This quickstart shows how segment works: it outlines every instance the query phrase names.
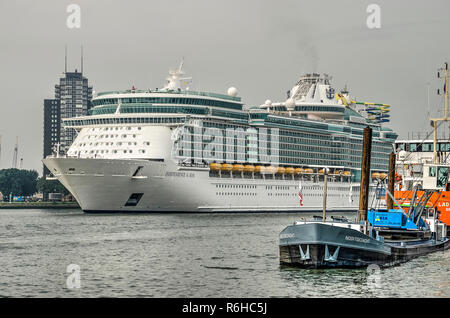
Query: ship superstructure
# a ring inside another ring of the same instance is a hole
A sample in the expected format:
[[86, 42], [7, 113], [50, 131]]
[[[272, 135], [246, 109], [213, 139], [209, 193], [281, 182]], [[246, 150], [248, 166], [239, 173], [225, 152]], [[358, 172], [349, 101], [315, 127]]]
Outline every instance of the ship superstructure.
[[313, 211], [322, 209], [323, 168], [328, 168], [328, 207], [332, 210], [358, 209], [362, 136], [363, 130], [367, 125], [373, 127], [372, 170], [380, 175], [388, 171], [388, 155], [397, 136], [391, 129], [381, 126], [379, 115], [374, 116], [368, 108], [377, 106], [357, 102], [350, 97], [346, 89], [337, 94], [330, 84], [331, 79], [328, 75], [310, 74], [304, 75], [290, 91], [287, 101], [275, 102], [267, 101], [258, 107], [246, 108], [234, 87], [229, 88], [227, 94], [208, 93], [190, 90], [188, 86], [191, 79], [185, 76], [181, 64], [178, 69], [170, 72], [167, 83], [162, 89], [117, 91], [100, 93], [92, 99], [93, 106], [88, 116], [72, 118], [64, 121], [66, 129], [75, 129], [79, 134], [64, 158], [57, 155], [45, 158], [44, 162], [50, 170], [71, 192], [85, 211], [184, 211], [188, 212], [257, 211]]
[[430, 139], [406, 139], [396, 140], [395, 145], [397, 152], [396, 169], [398, 176], [397, 190], [403, 189], [406, 190], [411, 190], [416, 186], [423, 187], [423, 177], [424, 165], [437, 163], [438, 165], [449, 166], [450, 164], [450, 139], [446, 138], [441, 139], [437, 139], [436, 148], [436, 162], [433, 148], [434, 140]]
[[444, 88], [442, 92], [438, 88], [438, 95], [443, 95], [444, 101], [443, 117], [439, 118], [430, 118], [432, 129], [433, 127], [433, 139], [429, 139], [430, 133], [422, 140], [419, 133], [417, 139], [397, 140], [395, 146], [397, 152], [396, 167], [396, 182], [394, 196], [402, 207], [407, 209], [414, 204], [413, 198], [417, 193], [421, 195], [424, 191], [435, 190], [439, 190], [438, 194], [431, 197], [427, 203], [427, 207], [436, 212], [440, 220], [447, 224], [447, 229], [450, 224], [450, 184], [448, 180], [450, 173], [450, 140], [446, 134], [438, 138], [438, 129], [442, 124], [450, 121], [448, 114], [448, 104], [449, 96], [448, 92], [449, 74], [448, 62], [444, 67], [438, 70], [438, 78], [442, 78], [444, 83]]
[[395, 147], [397, 153], [396, 166], [396, 170], [398, 175], [397, 182], [397, 190], [411, 190], [415, 187], [423, 188], [424, 165], [446, 166], [450, 166], [450, 138], [444, 134], [439, 138], [437, 133], [439, 128], [442, 124], [450, 121], [448, 114], [448, 104], [449, 96], [448, 92], [449, 72], [449, 67], [447, 62], [444, 67], [438, 70], [438, 78], [442, 78], [444, 88], [442, 92], [438, 88], [438, 95], [443, 95], [444, 99], [443, 118], [430, 118], [433, 134], [432, 139], [429, 132], [423, 140], [419, 134], [416, 138], [396, 140]]

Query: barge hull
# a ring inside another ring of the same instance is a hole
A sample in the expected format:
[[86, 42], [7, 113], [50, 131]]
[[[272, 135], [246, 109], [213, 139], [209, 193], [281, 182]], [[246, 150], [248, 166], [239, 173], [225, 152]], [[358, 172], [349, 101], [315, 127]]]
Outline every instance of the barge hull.
[[448, 238], [441, 241], [431, 240], [426, 240], [410, 243], [403, 246], [386, 243], [381, 240], [377, 240], [353, 229], [328, 225], [321, 223], [311, 223], [287, 227], [280, 235], [280, 264], [282, 265], [305, 268], [351, 268], [366, 267], [373, 264], [383, 267], [394, 266], [423, 255], [438, 251], [443, 251], [450, 247], [450, 242]]

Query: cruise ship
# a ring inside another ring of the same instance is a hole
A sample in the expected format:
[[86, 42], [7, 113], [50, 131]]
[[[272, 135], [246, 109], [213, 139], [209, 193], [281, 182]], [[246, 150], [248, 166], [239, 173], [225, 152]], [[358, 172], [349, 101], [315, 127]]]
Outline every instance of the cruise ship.
[[84, 212], [285, 212], [322, 211], [323, 201], [324, 169], [327, 173], [327, 210], [342, 211], [357, 210], [359, 205], [359, 187], [363, 130], [367, 125], [373, 128], [371, 167], [374, 180], [385, 178], [388, 168], [388, 156], [398, 135], [384, 125], [390, 105], [356, 102], [345, 88], [338, 93], [331, 85], [331, 77], [325, 74], [306, 74], [288, 91], [286, 100], [275, 102], [267, 100], [260, 106], [249, 107], [243, 103], [234, 87], [228, 88], [224, 94], [195, 91], [189, 88], [191, 78], [185, 76], [181, 66], [169, 72], [166, 85], [160, 89], [114, 91], [97, 93], [92, 100], [93, 105], [88, 115], [64, 120], [65, 129], [74, 129], [78, 134], [66, 155], [55, 154], [44, 159], [44, 163], [52, 173], [73, 194]]

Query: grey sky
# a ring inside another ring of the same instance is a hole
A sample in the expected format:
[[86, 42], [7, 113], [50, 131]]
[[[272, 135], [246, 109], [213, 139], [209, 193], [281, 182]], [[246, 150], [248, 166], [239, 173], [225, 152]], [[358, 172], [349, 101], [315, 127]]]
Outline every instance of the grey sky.
[[[269, 98], [273, 101], [284, 100], [287, 92], [303, 73], [314, 71], [327, 73], [333, 76], [333, 86], [340, 89], [346, 84], [356, 100], [392, 104], [390, 127], [404, 137], [411, 131], [426, 131], [430, 126], [427, 117], [427, 83], [430, 83], [431, 114], [437, 115], [443, 101], [436, 93], [437, 88], [442, 88], [441, 82], [436, 79], [436, 70], [446, 61], [450, 61], [450, 2], [446, 0], [421, 1], [341, 0], [314, 1], [200, 0], [153, 1], [59, 0], [0, 0], [0, 133], [3, 137], [0, 168], [11, 167], [15, 136], [19, 136], [19, 158], [24, 158], [24, 168], [42, 171], [43, 98], [53, 98], [55, 85], [64, 70], [64, 44], [68, 45], [68, 71], [80, 67], [80, 44], [84, 46], [84, 71], [95, 91], [118, 89], [162, 87], [169, 67], [175, 67], [185, 57], [185, 69], [194, 80], [193, 88], [206, 91], [225, 92], [229, 86], [236, 86], [246, 105], [259, 105]], [[381, 5], [381, 29], [371, 30], [366, 27], [366, 8], [371, 2]], [[66, 28], [66, 7], [73, 2], [81, 6], [81, 29]]]

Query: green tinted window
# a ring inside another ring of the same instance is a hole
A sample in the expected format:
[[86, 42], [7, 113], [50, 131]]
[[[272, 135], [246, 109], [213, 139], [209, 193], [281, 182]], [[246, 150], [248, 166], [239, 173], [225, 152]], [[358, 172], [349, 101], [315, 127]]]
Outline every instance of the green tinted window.
[[447, 167], [439, 167], [438, 170], [437, 187], [444, 187], [447, 183], [448, 176], [448, 172], [449, 168]]
[[423, 144], [422, 147], [422, 151], [424, 152], [428, 152], [433, 151], [433, 145], [431, 144]]
[[450, 144], [448, 143], [440, 143], [439, 146], [439, 151], [446, 152], [450, 151]]
[[429, 176], [431, 177], [435, 177], [436, 175], [436, 167], [429, 167]]

